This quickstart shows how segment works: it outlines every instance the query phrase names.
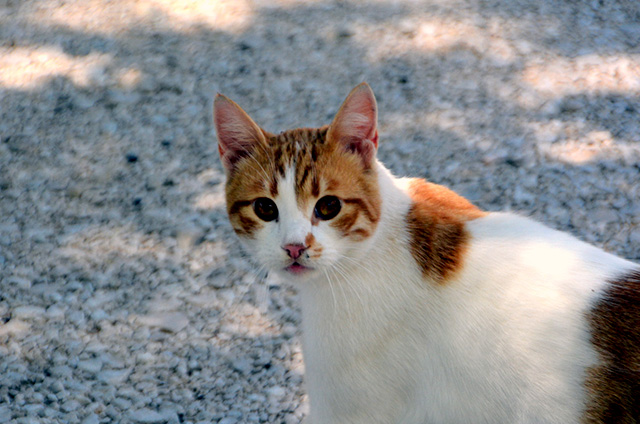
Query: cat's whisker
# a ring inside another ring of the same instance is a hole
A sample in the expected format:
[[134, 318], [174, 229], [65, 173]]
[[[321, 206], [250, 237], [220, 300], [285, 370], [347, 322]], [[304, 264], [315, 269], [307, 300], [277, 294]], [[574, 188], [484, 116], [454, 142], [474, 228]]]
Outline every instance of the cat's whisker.
[[345, 311], [347, 318], [351, 317], [350, 303], [345, 301], [348, 297], [347, 298], [346, 288], [349, 284], [345, 284], [347, 281], [342, 273], [338, 271], [334, 266], [328, 269], [334, 277], [338, 274], [340, 280], [342, 280], [342, 284], [336, 284], [342, 293], [341, 304], [345, 305], [346, 310]]
[[327, 280], [332, 295], [333, 301], [333, 308], [332, 313], [335, 317], [336, 312], [338, 309], [337, 305], [337, 301], [334, 290], [333, 289], [333, 284], [330, 278], [326, 269], [323, 269], [323, 271]]
[[273, 155], [271, 152], [269, 152], [266, 145], [258, 144], [257, 148], [258, 147], [266, 158], [268, 159], [272, 172], [272, 174], [275, 174], [277, 168], [274, 160]]
[[[362, 308], [366, 310], [367, 304], [362, 297], [358, 289], [360, 287], [355, 287], [349, 283], [349, 278], [346, 270], [341, 267], [343, 266], [338, 263], [335, 263], [332, 269], [341, 276], [345, 284], [341, 284], [340, 286], [344, 291], [349, 290], [350, 293], [354, 293], [358, 299]], [[364, 288], [368, 291], [370, 291], [369, 287]], [[347, 308], [351, 304], [347, 303]], [[347, 311], [349, 316], [350, 311]], [[346, 293], [345, 296], [346, 299]]]
[[[255, 156], [253, 152], [249, 152], [248, 154], [248, 158], [252, 159], [259, 167], [263, 177], [265, 181], [270, 181], [269, 174]], [[254, 168], [257, 172], [258, 171], [254, 166], [253, 170]]]

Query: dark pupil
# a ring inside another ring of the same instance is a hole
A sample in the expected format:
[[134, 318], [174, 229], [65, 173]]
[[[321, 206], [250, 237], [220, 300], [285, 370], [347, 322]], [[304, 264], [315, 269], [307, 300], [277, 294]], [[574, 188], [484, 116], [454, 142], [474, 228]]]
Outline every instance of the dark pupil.
[[334, 196], [325, 196], [318, 201], [315, 207], [315, 213], [318, 218], [325, 220], [329, 220], [333, 218], [340, 212], [341, 206], [340, 200]]
[[278, 211], [277, 207], [274, 202], [270, 199], [266, 198], [257, 198], [254, 203], [254, 210], [257, 216], [261, 219], [265, 221], [272, 221], [278, 217]]

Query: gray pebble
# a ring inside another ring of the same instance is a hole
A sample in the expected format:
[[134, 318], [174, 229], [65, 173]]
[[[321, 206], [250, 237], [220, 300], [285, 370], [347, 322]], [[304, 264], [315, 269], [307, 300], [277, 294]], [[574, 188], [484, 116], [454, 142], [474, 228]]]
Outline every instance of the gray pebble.
[[168, 419], [163, 415], [155, 411], [146, 408], [134, 411], [133, 411], [128, 415], [132, 422], [143, 424], [153, 424], [166, 423]]

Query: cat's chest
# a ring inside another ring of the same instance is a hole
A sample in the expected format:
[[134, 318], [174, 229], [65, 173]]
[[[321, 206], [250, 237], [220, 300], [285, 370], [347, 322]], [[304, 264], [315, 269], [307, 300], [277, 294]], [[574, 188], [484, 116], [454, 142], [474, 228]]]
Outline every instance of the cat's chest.
[[[416, 288], [423, 282], [418, 277], [397, 288], [407, 296], [402, 299], [388, 291], [380, 302], [370, 304], [366, 307], [354, 302], [338, 320], [330, 311], [320, 316], [318, 310], [309, 309], [304, 312], [304, 351], [312, 408], [319, 416], [319, 422], [383, 423], [464, 422], [470, 415], [483, 422], [477, 411], [506, 410], [490, 393], [511, 388], [510, 380], [501, 370], [509, 364], [483, 353], [491, 350], [496, 341], [489, 328], [483, 329], [485, 337], [477, 337], [464, 320], [460, 305]], [[388, 284], [398, 284], [397, 273], [388, 273]], [[439, 416], [429, 416], [435, 410]], [[379, 278], [387, 275], [380, 271]], [[481, 375], [477, 369], [485, 370]], [[369, 318], [360, 319], [363, 314]]]

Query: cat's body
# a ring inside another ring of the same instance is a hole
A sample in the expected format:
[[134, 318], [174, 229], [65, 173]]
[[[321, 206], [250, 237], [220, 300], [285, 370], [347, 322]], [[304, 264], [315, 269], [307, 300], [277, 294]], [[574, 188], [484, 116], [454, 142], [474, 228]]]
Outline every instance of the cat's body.
[[303, 344], [313, 424], [542, 423], [633, 423], [640, 419], [640, 313], [636, 304], [640, 299], [640, 267], [528, 219], [511, 214], [483, 212], [449, 190], [420, 180], [396, 178], [374, 158], [377, 142], [375, 101], [367, 85], [361, 85], [352, 92], [329, 128], [297, 130], [274, 135], [259, 129], [235, 104], [220, 96], [216, 101], [216, 122], [222, 159], [228, 171], [227, 200], [232, 225], [261, 264], [292, 279], [299, 289], [303, 318]]

